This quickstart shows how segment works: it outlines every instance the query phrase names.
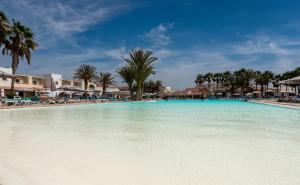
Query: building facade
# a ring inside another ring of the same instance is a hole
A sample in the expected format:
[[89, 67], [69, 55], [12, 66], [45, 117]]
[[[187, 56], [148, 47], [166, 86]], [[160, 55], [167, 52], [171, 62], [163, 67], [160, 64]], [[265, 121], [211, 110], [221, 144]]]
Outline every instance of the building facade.
[[[15, 82], [15, 91], [16, 95], [23, 97], [34, 96], [36, 92], [41, 91], [43, 91], [45, 87], [45, 78], [41, 76], [35, 76], [18, 74], [14, 76]], [[12, 78], [12, 69], [10, 68], [6, 68], [0, 67], [0, 71], [1, 75], [0, 80], [0, 88], [1, 96], [5, 96], [9, 94], [10, 94]]]
[[47, 74], [39, 76], [25, 75], [22, 74], [12, 75], [12, 69], [10, 68], [0, 67], [0, 97], [6, 96], [10, 94], [12, 78], [15, 80], [15, 95], [23, 97], [30, 97], [34, 96], [38, 94], [41, 95], [45, 95], [51, 97], [65, 97], [80, 96], [85, 93], [91, 96], [95, 95], [96, 96], [101, 96], [102, 91], [102, 87], [92, 82], [88, 82], [88, 89], [85, 90], [83, 81], [79, 80], [64, 80], [61, 74]]

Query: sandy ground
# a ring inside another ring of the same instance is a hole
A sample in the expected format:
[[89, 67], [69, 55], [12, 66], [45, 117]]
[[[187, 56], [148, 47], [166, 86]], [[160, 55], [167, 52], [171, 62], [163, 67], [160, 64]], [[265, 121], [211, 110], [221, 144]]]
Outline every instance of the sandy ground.
[[289, 108], [300, 109], [300, 103], [291, 103], [283, 102], [279, 102], [276, 100], [249, 100], [249, 102], [263, 104], [267, 105], [271, 105], [281, 107]]

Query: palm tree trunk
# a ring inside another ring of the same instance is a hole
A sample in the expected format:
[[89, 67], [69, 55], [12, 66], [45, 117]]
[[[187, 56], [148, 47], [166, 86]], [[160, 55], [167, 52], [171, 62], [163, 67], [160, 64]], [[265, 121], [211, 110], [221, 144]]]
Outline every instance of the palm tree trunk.
[[12, 57], [12, 66], [11, 64], [13, 78], [12, 79], [11, 84], [11, 88], [10, 92], [12, 96], [13, 95], [15, 94], [15, 79], [14, 75], [15, 76], [19, 61], [18, 60], [18, 55], [14, 53]]
[[131, 89], [129, 89], [130, 93], [130, 97], [132, 101], [134, 99], [133, 90]]
[[136, 96], [137, 100], [142, 100], [142, 84], [140, 83], [138, 84], [137, 85], [137, 98]]
[[106, 85], [104, 83], [102, 88], [103, 90], [103, 96], [105, 94], [106, 90]]
[[87, 90], [88, 82], [88, 80], [84, 80], [84, 86], [85, 90]]
[[139, 88], [139, 100], [142, 100], [142, 85], [140, 85]]
[[132, 101], [134, 98], [133, 89], [133, 85], [129, 83], [128, 84], [128, 88], [130, 93], [130, 97]]
[[261, 96], [263, 96], [264, 86], [265, 85], [261, 84]]

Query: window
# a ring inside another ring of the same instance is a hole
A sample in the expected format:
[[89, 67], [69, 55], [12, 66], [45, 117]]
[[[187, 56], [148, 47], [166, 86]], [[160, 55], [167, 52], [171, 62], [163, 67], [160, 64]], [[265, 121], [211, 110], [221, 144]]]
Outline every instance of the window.
[[15, 79], [16, 84], [17, 83], [20, 83], [20, 79]]
[[56, 81], [55, 84], [58, 85], [58, 81]]
[[33, 82], [33, 85], [38, 85], [38, 83], [35, 79]]
[[3, 77], [5, 78], [2, 78], [3, 81], [7, 81], [7, 78]]

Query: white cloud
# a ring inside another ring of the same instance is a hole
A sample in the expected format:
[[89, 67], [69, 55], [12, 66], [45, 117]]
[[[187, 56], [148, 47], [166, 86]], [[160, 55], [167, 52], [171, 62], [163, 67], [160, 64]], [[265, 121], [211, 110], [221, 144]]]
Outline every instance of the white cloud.
[[137, 4], [131, 5], [128, 1], [118, 2], [106, 0], [98, 1], [87, 0], [85, 1], [74, 1], [52, 0], [51, 1], [45, 0], [41, 0], [37, 1], [33, 0], [3, 0], [0, 4], [0, 8], [4, 9], [9, 11], [9, 15], [28, 24], [35, 31], [39, 44], [39, 48], [49, 48], [49, 45], [57, 45], [61, 41], [72, 43], [76, 46], [75, 39], [71, 37], [76, 33], [84, 32], [92, 26], [103, 22], [134, 8]]
[[169, 44], [170, 44], [171, 40], [170, 36], [168, 35], [167, 34], [169, 30], [173, 29], [174, 25], [174, 23], [169, 23], [165, 24], [161, 24], [156, 27], [152, 28], [149, 32], [145, 33], [143, 37], [149, 42], [153, 44], [153, 47], [156, 47], [165, 46]]
[[258, 35], [260, 36], [251, 37], [251, 38], [240, 45], [237, 45], [235, 48], [237, 53], [238, 52], [241, 54], [258, 54], [262, 53], [266, 54], [266, 53], [278, 55], [288, 55], [290, 54], [290, 50], [284, 48], [283, 45], [289, 44], [291, 43], [286, 43], [285, 41], [281, 40], [273, 39], [269, 37], [265, 36], [262, 36]]

